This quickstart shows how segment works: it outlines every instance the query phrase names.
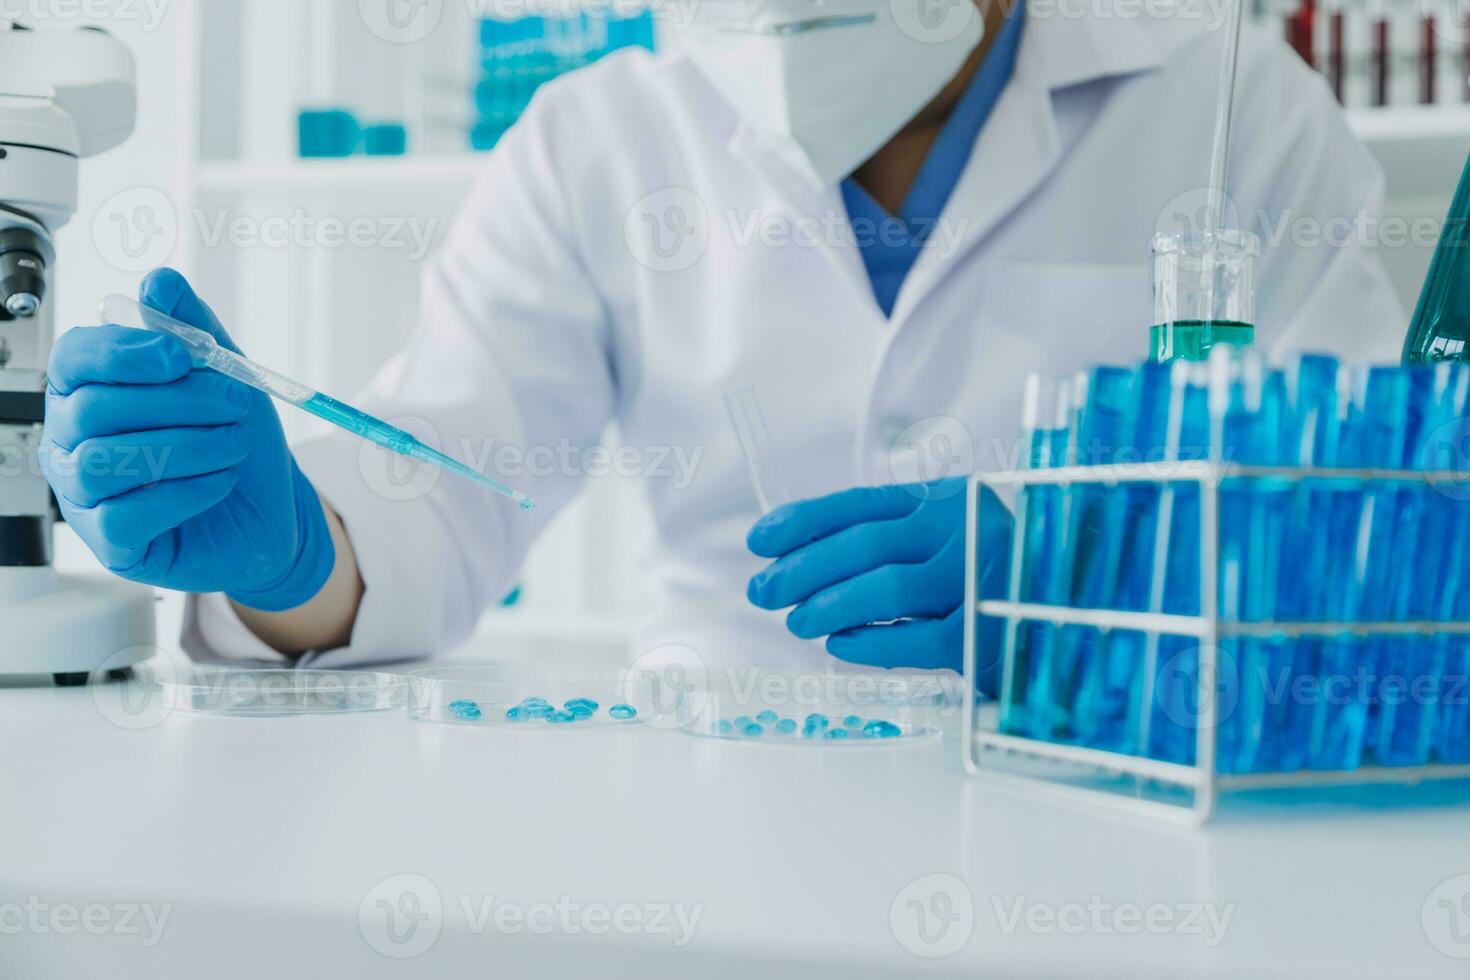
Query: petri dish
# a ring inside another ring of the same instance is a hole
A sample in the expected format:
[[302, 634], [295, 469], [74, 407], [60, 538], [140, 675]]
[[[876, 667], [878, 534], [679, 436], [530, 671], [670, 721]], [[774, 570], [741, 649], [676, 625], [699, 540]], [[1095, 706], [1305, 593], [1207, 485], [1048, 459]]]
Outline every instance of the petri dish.
[[516, 665], [482, 665], [419, 670], [408, 674], [408, 714], [417, 721], [482, 728], [530, 731], [574, 731], [612, 728], [651, 723], [660, 717], [660, 682], [653, 672], [627, 668], [535, 667]]
[[172, 710], [190, 713], [242, 717], [273, 718], [282, 716], [340, 714], [389, 711], [403, 708], [406, 700], [406, 684], [404, 676], [378, 672], [307, 669], [248, 669], [202, 665], [194, 665], [156, 680], [162, 697]]
[[900, 746], [938, 739], [942, 733], [936, 722], [952, 699], [946, 685], [933, 678], [893, 677], [834, 673], [820, 674], [765, 673], [722, 689], [703, 692], [697, 713], [683, 729], [691, 735], [756, 744], [830, 748]]

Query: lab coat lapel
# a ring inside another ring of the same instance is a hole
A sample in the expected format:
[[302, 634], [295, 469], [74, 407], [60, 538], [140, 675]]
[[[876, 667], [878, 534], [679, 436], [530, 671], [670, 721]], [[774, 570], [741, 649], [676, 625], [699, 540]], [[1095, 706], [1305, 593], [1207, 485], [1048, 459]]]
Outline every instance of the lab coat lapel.
[[[850, 288], [857, 292], [863, 306], [871, 308], [876, 319], [882, 321], [882, 314], [873, 295], [871, 283], [859, 249], [850, 232], [845, 204], [839, 187], [817, 188], [752, 128], [742, 120], [728, 145], [732, 154], [764, 177], [775, 191], [782, 206], [788, 209], [788, 217], [794, 222], [801, 219], [814, 220], [818, 230], [813, 248], [821, 252]], [[739, 220], [749, 220], [752, 216], [741, 215]]]
[[[1150, 70], [1161, 64], [1161, 54], [1135, 19], [1118, 14], [1080, 18], [1059, 16], [1054, 9], [1042, 17], [1031, 7], [1013, 74], [982, 131], [934, 232], [938, 239], [922, 252], [902, 287], [891, 318], [896, 331], [950, 272], [1045, 181], [1062, 157], [1062, 147], [1053, 100], [1062, 90], [1102, 79]], [[1113, 0], [1098, 0], [1108, 6]]]
[[1049, 89], [1018, 76], [1008, 85], [993, 110], [938, 222], [901, 288], [891, 319], [897, 329], [947, 274], [1043, 182], [1060, 158], [1060, 142]]

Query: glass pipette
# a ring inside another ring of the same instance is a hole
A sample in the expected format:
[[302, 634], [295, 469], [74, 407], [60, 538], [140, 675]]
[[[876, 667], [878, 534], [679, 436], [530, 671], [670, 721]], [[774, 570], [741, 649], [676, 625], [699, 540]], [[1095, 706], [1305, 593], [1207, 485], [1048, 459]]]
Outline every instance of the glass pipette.
[[517, 502], [527, 512], [536, 506], [532, 499], [508, 486], [423, 443], [407, 432], [291, 379], [220, 346], [210, 334], [121, 295], [112, 295], [101, 301], [100, 310], [101, 321], [120, 326], [166, 333], [182, 342], [196, 367], [210, 369], [299, 408], [325, 421], [395, 453], [439, 467], [475, 481]]

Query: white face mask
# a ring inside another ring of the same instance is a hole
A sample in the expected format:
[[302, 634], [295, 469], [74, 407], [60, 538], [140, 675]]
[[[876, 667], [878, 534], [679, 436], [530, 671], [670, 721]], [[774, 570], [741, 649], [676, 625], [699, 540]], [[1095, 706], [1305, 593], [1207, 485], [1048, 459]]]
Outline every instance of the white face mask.
[[739, 113], [785, 157], [800, 166], [819, 187], [832, 186], [850, 174], [897, 133], [952, 80], [984, 36], [984, 19], [972, 0], [718, 0], [716, 13], [697, 25], [690, 35], [691, 60]]

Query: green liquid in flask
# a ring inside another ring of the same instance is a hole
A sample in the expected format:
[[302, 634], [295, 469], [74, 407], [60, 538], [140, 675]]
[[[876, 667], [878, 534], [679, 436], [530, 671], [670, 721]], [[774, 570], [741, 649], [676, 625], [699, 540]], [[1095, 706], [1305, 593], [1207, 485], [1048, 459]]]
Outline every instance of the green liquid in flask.
[[1243, 347], [1251, 346], [1254, 338], [1254, 328], [1252, 324], [1237, 321], [1215, 320], [1180, 320], [1167, 324], [1155, 325], [1150, 328], [1150, 361], [1161, 362], [1179, 359], [1191, 361], [1204, 361], [1215, 346], [1225, 344]]

